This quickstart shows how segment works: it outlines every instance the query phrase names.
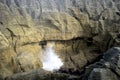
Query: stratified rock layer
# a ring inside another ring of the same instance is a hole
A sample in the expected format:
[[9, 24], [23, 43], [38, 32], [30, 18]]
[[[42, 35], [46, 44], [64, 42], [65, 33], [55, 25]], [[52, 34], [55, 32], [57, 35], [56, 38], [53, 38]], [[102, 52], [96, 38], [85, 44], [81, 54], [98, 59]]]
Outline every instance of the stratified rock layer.
[[90, 63], [94, 61], [101, 53], [114, 46], [119, 46], [120, 42], [119, 37], [120, 39], [120, 33], [119, 35], [120, 27], [120, 1], [118, 0], [63, 0], [0, 0], [0, 76], [5, 77], [16, 73], [33, 70], [33, 69], [37, 69], [42, 67], [42, 64], [40, 60], [42, 45], [39, 45], [40, 42], [44, 41], [48, 43], [52, 41], [56, 42], [55, 43], [55, 47], [56, 53], [58, 53], [64, 62], [64, 66], [62, 68], [67, 70], [68, 69], [74, 69], [74, 70], [83, 68], [85, 65]]
[[7, 76], [5, 80], [30, 80], [28, 79], [33, 80], [57, 80], [55, 79], [60, 80], [120, 80], [120, 68], [119, 70], [120, 64], [120, 49], [119, 47], [115, 47], [113, 48], [112, 48], [103, 54], [103, 58], [98, 61], [97, 62], [86, 67], [84, 73], [82, 75], [76, 74], [78, 75], [72, 74], [71, 76], [71, 73], [65, 74], [67, 73], [57, 73], [57, 72], [55, 73], [47, 72], [43, 70], [37, 69], [39, 70], [33, 70], [31, 71], [18, 73], [8, 77]]

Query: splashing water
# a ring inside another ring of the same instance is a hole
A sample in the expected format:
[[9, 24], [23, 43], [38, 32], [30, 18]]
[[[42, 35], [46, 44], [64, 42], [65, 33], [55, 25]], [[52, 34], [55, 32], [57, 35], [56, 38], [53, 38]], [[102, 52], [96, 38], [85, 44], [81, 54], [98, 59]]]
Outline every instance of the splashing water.
[[42, 51], [42, 59], [41, 60], [43, 64], [43, 69], [48, 71], [52, 71], [60, 69], [60, 68], [63, 64], [63, 63], [59, 57], [55, 52], [53, 46], [54, 48], [54, 43], [50, 44]]

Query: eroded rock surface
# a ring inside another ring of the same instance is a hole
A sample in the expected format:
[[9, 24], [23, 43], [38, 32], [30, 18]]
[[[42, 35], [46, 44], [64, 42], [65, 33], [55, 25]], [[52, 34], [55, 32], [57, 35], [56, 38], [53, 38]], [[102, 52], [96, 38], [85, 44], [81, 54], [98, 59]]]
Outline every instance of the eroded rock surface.
[[72, 75], [69, 71], [69, 73], [63, 73], [59, 72], [61, 73], [56, 72], [52, 73], [51, 72], [47, 72], [41, 69], [33, 70], [31, 71], [18, 73], [11, 76], [6, 77], [6, 79], [4, 80], [30, 80], [28, 79], [33, 80], [57, 80], [55, 79], [60, 80], [119, 80], [120, 78], [120, 68], [119, 70], [120, 64], [119, 65], [120, 61], [120, 49], [119, 47], [115, 47], [113, 48], [112, 48], [103, 54], [103, 58], [98, 61], [97, 62], [86, 67], [84, 72], [80, 75], [79, 74], [81, 73], [77, 74], [78, 75], [72, 73]]
[[26, 72], [16, 74], [12, 76], [7, 77], [6, 80], [69, 80], [73, 79], [74, 80], [79, 80], [79, 76], [72, 76], [68, 74], [55, 73], [45, 72], [45, 71], [38, 69], [40, 70], [34, 70]]
[[55, 49], [58, 54], [64, 62], [64, 66], [62, 68], [66, 70], [72, 69], [76, 70], [77, 69], [81, 70], [83, 67], [92, 62], [97, 58], [105, 51], [110, 48], [114, 46], [119, 46], [120, 44], [120, 27], [120, 1], [118, 0], [63, 0], [0, 0], [0, 76], [5, 77], [16, 73], [33, 70], [33, 69], [37, 69], [42, 67], [42, 62], [41, 64], [40, 58], [42, 47], [43, 46], [38, 44], [43, 41], [49, 42], [54, 41], [55, 43]]
[[120, 58], [120, 48], [119, 47], [115, 47], [111, 49], [104, 53], [103, 58], [99, 61], [91, 65], [90, 65], [86, 68], [83, 80], [119, 80], [120, 78], [120, 71], [119, 66], [120, 60], [119, 62]]

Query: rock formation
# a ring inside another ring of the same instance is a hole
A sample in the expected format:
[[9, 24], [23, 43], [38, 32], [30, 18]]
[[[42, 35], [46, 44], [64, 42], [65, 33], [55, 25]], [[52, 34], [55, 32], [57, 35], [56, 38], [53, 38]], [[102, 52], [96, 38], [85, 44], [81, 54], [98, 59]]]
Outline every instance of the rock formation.
[[[40, 43], [48, 43], [55, 42], [55, 50], [56, 52], [60, 57], [64, 63], [64, 64], [61, 68], [62, 71], [66, 71], [73, 70], [73, 72], [78, 70], [79, 71], [83, 70], [85, 66], [87, 66], [92, 63], [96, 62], [104, 52], [110, 48], [115, 46], [119, 47], [120, 43], [120, 32], [120, 0], [0, 0], [0, 75], [1, 79], [14, 74], [22, 72], [29, 72], [29, 71], [42, 68], [42, 62], [40, 61], [41, 53], [43, 45]], [[90, 76], [90, 80], [92, 80], [93, 74], [97, 72], [102, 73], [99, 71], [114, 73], [107, 69], [94, 69], [91, 74]], [[115, 76], [115, 80], [117, 79]]]
[[103, 57], [100, 61], [95, 63], [91, 65], [86, 68], [84, 80], [119, 80], [120, 78], [120, 72], [119, 67], [120, 63], [119, 65], [120, 61], [119, 62], [120, 57], [120, 48], [116, 47], [113, 48], [109, 50], [105, 53], [104, 53]]
[[97, 62], [88, 66], [85, 68], [85, 72], [81, 75], [72, 75], [64, 73], [54, 73], [46, 72], [42, 70], [35, 70], [26, 72], [18, 73], [14, 75], [8, 77], [7, 76], [5, 80], [57, 80], [55, 79], [60, 80], [120, 80], [120, 68], [119, 70], [120, 64], [120, 48], [116, 47], [113, 48], [104, 53], [102, 58]]

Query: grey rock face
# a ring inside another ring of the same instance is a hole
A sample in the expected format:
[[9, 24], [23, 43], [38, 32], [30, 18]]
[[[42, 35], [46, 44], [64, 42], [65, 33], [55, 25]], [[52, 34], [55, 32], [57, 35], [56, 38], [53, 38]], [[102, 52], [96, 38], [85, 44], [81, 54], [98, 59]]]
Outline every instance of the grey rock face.
[[[85, 71], [85, 74], [81, 74], [83, 75], [81, 78], [81, 75], [76, 75], [78, 76], [62, 73], [53, 73], [47, 72], [43, 70], [36, 70], [25, 72], [18, 73], [14, 75], [8, 77], [4, 80], [57, 80], [55, 79], [60, 80], [120, 80], [120, 75], [119, 62], [120, 64], [119, 59], [120, 59], [118, 55], [120, 54], [120, 48], [116, 47], [113, 48], [109, 50], [105, 53], [104, 52], [103, 59], [100, 60], [100, 61], [93, 64], [87, 67]], [[114, 63], [117, 62], [119, 63]]]
[[[69, 8], [75, 7], [79, 8], [82, 12], [84, 12], [88, 13], [89, 17], [95, 19], [99, 18], [106, 9], [111, 8], [109, 9], [114, 9], [115, 11], [119, 11], [119, 7], [120, 1], [118, 0], [119, 1], [115, 0], [117, 1], [111, 0], [93, 0], [95, 1], [91, 0], [0, 0], [0, 2], [6, 5], [10, 8], [13, 6], [15, 6], [19, 8], [21, 10], [25, 11], [33, 17], [31, 18], [35, 18], [35, 19], [39, 17], [42, 13], [47, 12], [67, 12], [68, 14], [67, 10], [68, 12]], [[113, 16], [109, 16], [108, 18], [112, 17]], [[107, 13], [110, 14], [112, 13]]]
[[[9, 10], [9, 12], [15, 16], [16, 11], [17, 9], [18, 13], [24, 17], [26, 17], [30, 16], [35, 22], [41, 24], [40, 21], [48, 21], [43, 19], [42, 19], [45, 13], [49, 13], [45, 15], [48, 15], [50, 13], [66, 13], [72, 16], [81, 23], [80, 25], [85, 29], [86, 26], [90, 26], [93, 30], [95, 27], [95, 30], [102, 33], [107, 30], [108, 31], [119, 31], [119, 27], [120, 15], [119, 16], [120, 11], [119, 7], [120, 1], [118, 0], [93, 0], [95, 1], [91, 0], [0, 0], [0, 4], [1, 3], [6, 6]], [[77, 17], [81, 15], [82, 12], [86, 17], [86, 15], [88, 16], [87, 20], [86, 25], [83, 25], [82, 22], [83, 22], [82, 18], [79, 18]], [[97, 26], [94, 27], [93, 23], [92, 22], [96, 23]], [[74, 11], [77, 9], [79, 11]], [[50, 22], [51, 20], [51, 19], [49, 20]], [[56, 20], [52, 19], [53, 20], [55, 21]], [[58, 28], [60, 27], [58, 26], [57, 26]], [[59, 17], [61, 16], [56, 16]], [[67, 26], [67, 23], [66, 24]]]
[[100, 68], [94, 68], [91, 73], [88, 79], [89, 80], [118, 80], [117, 76], [115, 74], [115, 72], [114, 74], [111, 70], [107, 69], [102, 68], [104, 69]]
[[[99, 61], [100, 62], [96, 62], [96, 63], [91, 65], [87, 67], [85, 74], [86, 77], [83, 79], [88, 80], [86, 79], [91, 80], [119, 80], [120, 78], [120, 72], [119, 65], [120, 61], [119, 63], [120, 56], [119, 58], [120, 52], [120, 48], [116, 47], [113, 48], [109, 50], [105, 53], [104, 53], [103, 57], [104, 58]], [[88, 76], [90, 77], [87, 77]]]
[[[4, 76], [4, 77], [23, 71], [29, 71], [29, 70], [41, 68], [42, 64], [39, 59], [38, 56], [41, 50], [41, 45], [39, 45], [40, 40], [41, 41], [60, 41], [57, 45], [56, 53], [57, 51], [59, 52], [64, 54], [61, 54], [62, 58], [68, 63], [64, 65], [68, 68], [71, 67], [76, 69], [77, 68], [81, 69], [81, 67], [85, 66], [87, 63], [92, 61], [97, 57], [104, 51], [114, 46], [120, 46], [120, 12], [120, 0], [0, 0], [0, 75]], [[111, 53], [110, 55], [106, 55], [102, 62], [98, 62], [95, 67], [104, 68], [106, 65], [106, 67], [111, 69], [115, 69], [116, 73], [119, 74], [119, 70], [120, 64], [118, 58], [118, 54], [114, 55]], [[88, 69], [90, 70], [94, 68], [92, 67]], [[29, 62], [26, 66], [26, 64], [29, 60]], [[78, 39], [74, 41], [73, 39]], [[29, 57], [31, 57], [32, 58], [30, 60]], [[116, 66], [117, 63], [118, 69]], [[89, 70], [88, 72], [88, 73], [85, 74], [89, 74]]]
[[71, 76], [68, 74], [54, 73], [46, 72], [42, 70], [32, 70], [34, 71], [25, 72], [16, 74], [12, 76], [7, 77], [6, 80], [72, 80], [70, 79], [75, 80], [79, 80], [79, 77], [77, 76]]

